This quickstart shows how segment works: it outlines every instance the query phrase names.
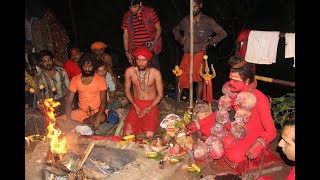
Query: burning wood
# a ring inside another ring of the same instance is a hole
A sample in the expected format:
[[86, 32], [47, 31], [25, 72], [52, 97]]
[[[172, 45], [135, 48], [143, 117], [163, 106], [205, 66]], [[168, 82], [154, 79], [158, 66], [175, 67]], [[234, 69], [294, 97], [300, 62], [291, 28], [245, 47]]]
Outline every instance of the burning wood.
[[[55, 127], [56, 123], [56, 121], [54, 111], [56, 107], [60, 105], [60, 103], [58, 102], [54, 102], [52, 98], [46, 98], [44, 101], [45, 108], [44, 111], [47, 115], [49, 122], [48, 126], [47, 127], [47, 135], [46, 137], [50, 139], [50, 150], [53, 154], [57, 154], [59, 156], [59, 160], [62, 160], [63, 156], [67, 151], [66, 144], [66, 139], [63, 137], [59, 135], [61, 135], [61, 131]], [[53, 160], [55, 159], [50, 159]]]

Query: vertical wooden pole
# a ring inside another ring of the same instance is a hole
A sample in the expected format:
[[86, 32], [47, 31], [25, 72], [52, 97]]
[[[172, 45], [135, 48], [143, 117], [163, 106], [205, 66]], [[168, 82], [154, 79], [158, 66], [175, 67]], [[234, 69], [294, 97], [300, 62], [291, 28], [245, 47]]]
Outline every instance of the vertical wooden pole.
[[189, 90], [190, 108], [193, 108], [193, 40], [194, 42], [193, 37], [193, 0], [190, 0], [190, 77], [189, 75], [190, 79], [190, 88]]

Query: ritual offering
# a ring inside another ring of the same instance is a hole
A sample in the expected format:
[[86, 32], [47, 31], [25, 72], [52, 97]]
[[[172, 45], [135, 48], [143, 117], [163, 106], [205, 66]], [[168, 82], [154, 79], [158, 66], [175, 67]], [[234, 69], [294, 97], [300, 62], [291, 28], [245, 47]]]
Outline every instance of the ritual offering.
[[147, 157], [153, 157], [157, 156], [157, 152], [148, 152], [146, 153]]
[[161, 121], [160, 126], [165, 129], [169, 126], [172, 127], [174, 125], [175, 125], [176, 122], [181, 120], [181, 119], [178, 115], [174, 114], [170, 114], [168, 115]]
[[167, 134], [171, 136], [172, 138], [174, 136], [177, 131], [177, 128], [173, 125], [168, 125], [166, 129]]
[[124, 136], [123, 139], [125, 140], [129, 140], [135, 138], [135, 135], [126, 135], [128, 136]]
[[150, 144], [151, 149], [156, 152], [159, 152], [164, 150], [169, 147], [167, 146], [169, 145], [166, 145], [163, 139], [157, 138], [157, 139], [152, 141]]
[[163, 154], [159, 152], [154, 152], [150, 151], [152, 152], [146, 152], [146, 154], [147, 158], [152, 159], [159, 161], [162, 159], [163, 159]]
[[179, 159], [173, 158], [169, 158], [168, 156], [168, 159], [171, 164], [175, 164], [175, 163], [179, 162]]
[[201, 170], [200, 167], [199, 168], [196, 164], [192, 163], [192, 166], [188, 166], [186, 170], [189, 172], [194, 172], [198, 174], [200, 171]]

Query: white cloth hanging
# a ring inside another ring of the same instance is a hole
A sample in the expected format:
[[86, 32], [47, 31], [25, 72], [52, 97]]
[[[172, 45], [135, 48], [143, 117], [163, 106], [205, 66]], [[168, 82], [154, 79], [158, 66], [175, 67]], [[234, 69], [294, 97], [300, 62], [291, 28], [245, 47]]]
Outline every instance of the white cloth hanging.
[[295, 67], [295, 33], [285, 33], [285, 58], [291, 58], [293, 57], [294, 62], [293, 67]]
[[278, 31], [263, 31], [251, 30], [248, 39], [247, 49], [246, 51], [245, 60], [248, 62], [258, 64], [271, 64], [276, 62], [277, 52], [278, 45], [280, 32]]

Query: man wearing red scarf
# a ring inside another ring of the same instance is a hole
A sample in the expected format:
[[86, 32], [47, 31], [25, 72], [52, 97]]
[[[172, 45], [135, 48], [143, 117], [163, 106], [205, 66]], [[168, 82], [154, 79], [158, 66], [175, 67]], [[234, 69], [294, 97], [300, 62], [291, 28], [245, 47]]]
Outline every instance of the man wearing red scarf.
[[[266, 95], [265, 95], [260, 91], [256, 89], [257, 83], [255, 79], [254, 80], [255, 75], [252, 68], [253, 64], [251, 63], [247, 63], [241, 56], [232, 56], [229, 60], [229, 64], [232, 66], [230, 76], [230, 81], [223, 86], [222, 92], [230, 98], [230, 109], [233, 109], [236, 113], [235, 117], [237, 116], [237, 112], [239, 109], [243, 110], [241, 103], [245, 102], [247, 98], [241, 98], [237, 97], [240, 93], [249, 92], [255, 96], [255, 105], [249, 110], [249, 117], [247, 121], [237, 122], [237, 120], [230, 122], [228, 115], [228, 121], [224, 122], [222, 126], [225, 126], [230, 136], [227, 136], [220, 139], [223, 145], [222, 151], [217, 157], [217, 154], [209, 154], [212, 158], [225, 156], [227, 160], [233, 163], [244, 163], [247, 159], [251, 160], [255, 159], [262, 154], [262, 152], [266, 150], [271, 142], [276, 138], [276, 129], [271, 114], [269, 101]], [[217, 111], [204, 118], [188, 124], [187, 127], [187, 134], [189, 135], [199, 130], [203, 134], [208, 137], [213, 136], [214, 128], [211, 128], [219, 122], [220, 116], [217, 116]], [[219, 103], [223, 104], [220, 99]], [[234, 103], [236, 99], [238, 102]]]
[[145, 133], [146, 138], [152, 138], [157, 130], [158, 124], [158, 105], [163, 97], [163, 89], [162, 78], [161, 74], [159, 70], [150, 66], [150, 62], [153, 55], [151, 51], [146, 47], [141, 46], [136, 49], [133, 53], [134, 58], [135, 57], [137, 65], [128, 67], [125, 72], [125, 93], [128, 100], [131, 104], [130, 110], [125, 120], [124, 127], [124, 135], [129, 135], [133, 134], [137, 135], [141, 133]]

